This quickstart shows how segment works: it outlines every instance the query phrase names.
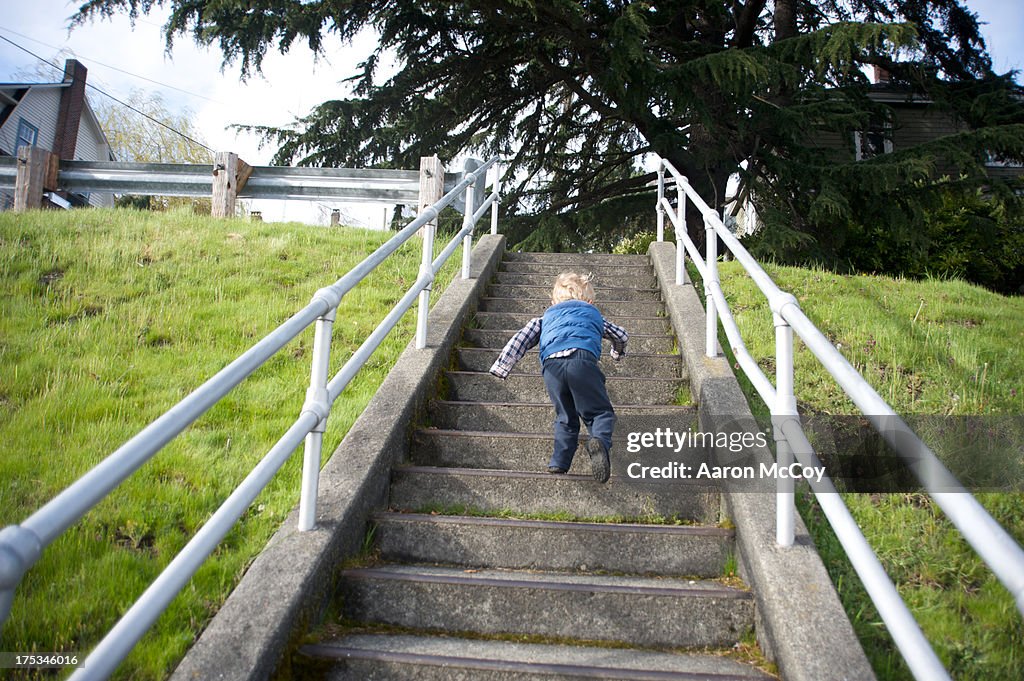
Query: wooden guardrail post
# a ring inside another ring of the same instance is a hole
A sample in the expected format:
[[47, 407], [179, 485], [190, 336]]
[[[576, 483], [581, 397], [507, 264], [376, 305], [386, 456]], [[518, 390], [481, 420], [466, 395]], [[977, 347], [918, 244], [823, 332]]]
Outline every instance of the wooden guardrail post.
[[47, 150], [33, 146], [22, 146], [18, 152], [14, 200], [14, 210], [20, 212], [28, 210], [42, 208], [43, 191], [56, 189], [57, 171], [57, 157]]
[[213, 217], [233, 217], [238, 188], [237, 165], [238, 159], [237, 155], [231, 152], [217, 152], [215, 156], [212, 186], [212, 206], [211, 213]]
[[[421, 212], [441, 199], [444, 195], [444, 167], [439, 158], [435, 155], [430, 157], [421, 157], [420, 166], [419, 199], [417, 213]], [[416, 233], [420, 236], [425, 234], [425, 230], [429, 225], [435, 232], [438, 222], [436, 217]]]
[[232, 152], [217, 152], [215, 156], [212, 187], [212, 206], [211, 213], [213, 217], [233, 217], [235, 213], [235, 203], [238, 194], [244, 187], [254, 169]]

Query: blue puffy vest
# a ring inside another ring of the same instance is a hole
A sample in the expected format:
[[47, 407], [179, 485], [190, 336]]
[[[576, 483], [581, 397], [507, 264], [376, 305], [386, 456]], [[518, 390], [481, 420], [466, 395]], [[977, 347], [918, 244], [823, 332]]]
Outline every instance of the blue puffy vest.
[[594, 305], [578, 300], [569, 300], [549, 307], [543, 315], [539, 345], [541, 361], [546, 360], [551, 354], [570, 349], [582, 349], [590, 352], [596, 357], [600, 358], [604, 323], [602, 315]]

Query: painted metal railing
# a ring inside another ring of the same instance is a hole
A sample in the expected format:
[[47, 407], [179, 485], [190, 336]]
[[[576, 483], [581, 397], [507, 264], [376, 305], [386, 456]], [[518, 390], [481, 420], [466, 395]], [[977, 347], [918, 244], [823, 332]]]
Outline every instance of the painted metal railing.
[[[794, 296], [780, 289], [733, 235], [718, 215], [667, 160], [660, 160], [657, 184], [657, 241], [664, 241], [665, 217], [670, 218], [676, 237], [676, 285], [686, 284], [686, 253], [690, 257], [703, 282], [706, 301], [706, 356], [716, 357], [719, 317], [737, 363], [771, 411], [780, 468], [792, 464], [794, 455], [802, 466], [821, 466], [801, 425], [794, 392], [793, 336], [794, 332], [915, 475], [923, 487], [1016, 600], [1017, 608], [1024, 614], [1024, 551], [964, 488], [936, 456], [804, 314]], [[831, 480], [826, 475], [819, 481], [808, 479], [812, 491], [915, 678], [921, 681], [950, 678], [856, 523]], [[724, 244], [767, 298], [776, 330], [776, 374], [774, 386], [747, 350], [722, 291], [717, 266], [719, 240]], [[780, 546], [793, 545], [795, 528], [794, 479], [779, 478], [777, 492], [776, 536]], [[688, 199], [700, 210], [704, 224], [707, 250], [703, 257], [688, 235], [685, 216]], [[667, 195], [674, 189], [675, 206]]]
[[[77, 680], [107, 678], [171, 602], [304, 439], [305, 443], [298, 529], [309, 530], [316, 526], [316, 505], [323, 435], [332, 404], [410, 307], [419, 300], [415, 348], [423, 349], [426, 343], [429, 296], [435, 276], [460, 244], [464, 247], [462, 277], [468, 279], [472, 234], [477, 221], [490, 209], [492, 233], [496, 233], [499, 199], [498, 158], [493, 158], [469, 173], [437, 202], [425, 209], [408, 225], [333, 284], [315, 292], [310, 303], [153, 422], [21, 524], [0, 530], [0, 627], [10, 613], [15, 591], [25, 573], [39, 560], [42, 551], [180, 433], [309, 326], [315, 324], [311, 379], [306, 400], [294, 423], [94, 649], [70, 678]], [[417, 280], [328, 383], [328, 376], [332, 326], [342, 298], [421, 228], [423, 256]], [[461, 229], [435, 259], [432, 254], [436, 221], [442, 209], [456, 202], [464, 194], [466, 215]], [[491, 192], [475, 211], [474, 194], [492, 167], [494, 175]]]

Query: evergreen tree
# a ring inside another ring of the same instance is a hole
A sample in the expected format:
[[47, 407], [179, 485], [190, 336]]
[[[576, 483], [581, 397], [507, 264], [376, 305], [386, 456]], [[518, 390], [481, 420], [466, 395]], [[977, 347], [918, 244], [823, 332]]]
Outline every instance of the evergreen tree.
[[[606, 247], [639, 225], [637, 211], [651, 212], [650, 174], [641, 171], [640, 158], [654, 152], [671, 161], [714, 207], [723, 206], [728, 177], [740, 173], [739, 196], [753, 198], [765, 225], [758, 246], [779, 258], [838, 263], [856, 226], [885, 221], [892, 246], [912, 242], [922, 213], [941, 204], [951, 182], [959, 192], [983, 187], [1007, 209], [1020, 210], [1012, 186], [986, 178], [983, 164], [991, 152], [1008, 161], [1024, 161], [1024, 128], [1020, 92], [1011, 75], [994, 74], [974, 15], [955, 0], [581, 0], [469, 0], [457, 3], [406, 0], [88, 0], [75, 21], [120, 11], [147, 12], [155, 5], [171, 5], [166, 39], [190, 33], [200, 42], [219, 45], [228, 63], [237, 59], [244, 75], [258, 69], [268, 49], [288, 50], [297, 39], [318, 51], [327, 32], [348, 39], [369, 26], [380, 34], [379, 46], [350, 77], [356, 88], [354, 98], [325, 102], [288, 129], [259, 128], [279, 148], [274, 162], [286, 164], [416, 166], [421, 155], [500, 154], [511, 160], [512, 211], [520, 215], [511, 238], [550, 248]], [[925, 98], [966, 126], [961, 133], [861, 163], [852, 161], [853, 131], [865, 129], [885, 108], [869, 99], [865, 66], [882, 66], [907, 94]], [[392, 54], [399, 64], [393, 76], [381, 81], [377, 68]], [[845, 156], [818, 141], [830, 134], [847, 146]], [[699, 216], [690, 214], [688, 224], [696, 240], [703, 234]]]

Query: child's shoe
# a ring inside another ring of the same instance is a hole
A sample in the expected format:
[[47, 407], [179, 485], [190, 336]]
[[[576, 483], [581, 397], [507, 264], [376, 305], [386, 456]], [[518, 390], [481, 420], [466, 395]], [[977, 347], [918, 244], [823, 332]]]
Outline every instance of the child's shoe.
[[554, 466], [549, 466], [546, 471], [550, 474], [563, 475], [567, 473], [567, 470]]
[[602, 442], [596, 438], [591, 437], [587, 440], [586, 449], [590, 457], [593, 478], [597, 481], [603, 483], [607, 482], [610, 476], [610, 462], [608, 450]]

